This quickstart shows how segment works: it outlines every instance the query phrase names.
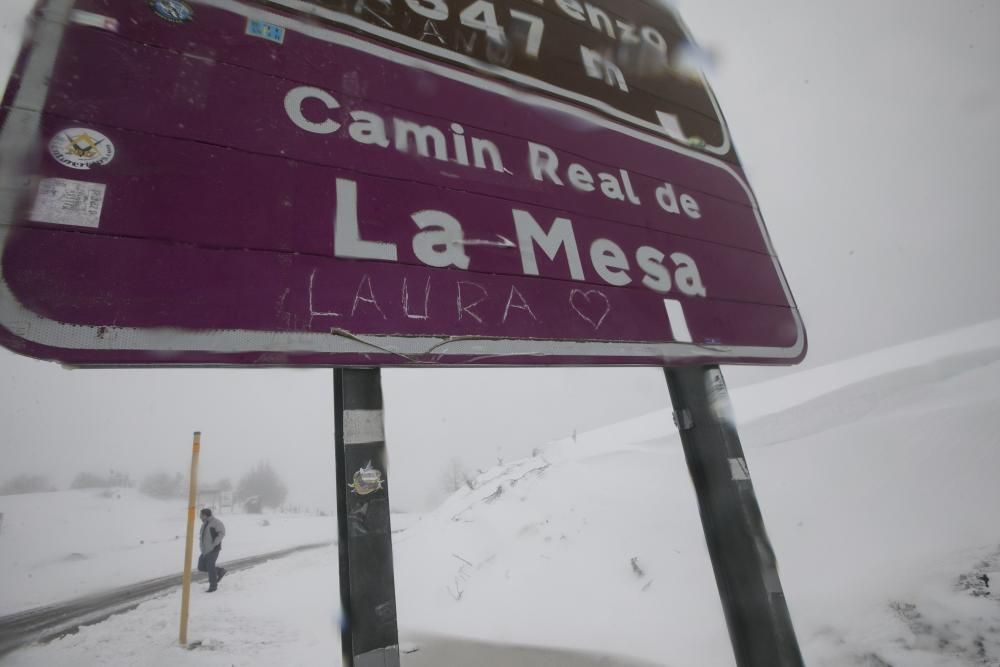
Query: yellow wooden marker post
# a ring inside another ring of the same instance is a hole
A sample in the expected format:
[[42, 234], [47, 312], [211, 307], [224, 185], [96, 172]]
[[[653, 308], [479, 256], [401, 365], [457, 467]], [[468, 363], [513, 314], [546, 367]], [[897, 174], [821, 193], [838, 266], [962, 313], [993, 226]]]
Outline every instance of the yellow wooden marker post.
[[197, 472], [200, 449], [201, 432], [195, 432], [193, 436], [192, 459], [191, 465], [186, 540], [184, 559], [179, 643], [183, 646], [187, 646], [187, 631], [191, 581], [192, 552], [197, 495]]

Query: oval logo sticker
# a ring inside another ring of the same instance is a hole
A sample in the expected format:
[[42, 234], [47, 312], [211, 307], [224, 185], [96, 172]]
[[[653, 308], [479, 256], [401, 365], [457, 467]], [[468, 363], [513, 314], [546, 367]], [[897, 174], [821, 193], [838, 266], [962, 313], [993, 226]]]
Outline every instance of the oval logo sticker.
[[94, 166], [102, 166], [109, 163], [113, 159], [115, 152], [114, 146], [108, 137], [97, 131], [85, 128], [69, 128], [60, 132], [52, 138], [49, 144], [49, 150], [54, 159], [63, 165], [73, 169], [86, 170]]

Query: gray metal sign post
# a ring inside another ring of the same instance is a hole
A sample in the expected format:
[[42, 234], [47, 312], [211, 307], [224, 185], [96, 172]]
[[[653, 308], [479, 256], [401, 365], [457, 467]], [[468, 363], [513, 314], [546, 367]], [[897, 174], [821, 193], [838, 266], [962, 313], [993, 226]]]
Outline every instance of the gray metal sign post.
[[776, 560], [767, 536], [732, 413], [729, 397], [721, 371], [717, 366], [665, 368], [665, 374], [686, 459], [697, 496], [702, 523], [738, 667], [801, 667], [803, 663], [778, 575]]
[[385, 439], [380, 369], [334, 369], [335, 429], [340, 590], [342, 609], [342, 651], [344, 667], [399, 667], [399, 661]]

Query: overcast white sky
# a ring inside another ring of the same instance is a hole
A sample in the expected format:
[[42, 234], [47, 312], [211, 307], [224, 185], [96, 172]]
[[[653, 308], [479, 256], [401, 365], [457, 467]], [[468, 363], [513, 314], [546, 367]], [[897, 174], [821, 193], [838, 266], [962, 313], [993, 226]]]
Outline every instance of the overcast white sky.
[[[807, 366], [825, 364], [863, 352], [1000, 316], [1000, 274], [994, 258], [1000, 245], [1000, 187], [1000, 39], [1000, 4], [991, 0], [910, 0], [814, 2], [767, 0], [751, 3], [691, 0], [678, 5], [698, 41], [718, 56], [710, 75], [806, 324], [811, 343]], [[188, 464], [191, 431], [204, 431], [203, 477], [238, 477], [256, 460], [268, 458], [292, 485], [298, 502], [333, 503], [332, 375], [331, 371], [219, 370], [67, 370], [0, 351], [0, 478], [19, 472], [45, 472], [63, 486], [79, 470], [125, 469], [138, 477], [153, 469], [184, 470]], [[393, 502], [403, 508], [419, 508], [439, 493], [443, 468], [456, 455], [470, 469], [529, 454], [532, 446], [581, 430], [664, 407], [669, 399], [658, 369], [504, 370], [392, 370], [384, 372]], [[0, 78], [9, 72], [31, 0], [1, 0], [0, 5]], [[731, 385], [774, 377], [781, 369], [727, 368]]]

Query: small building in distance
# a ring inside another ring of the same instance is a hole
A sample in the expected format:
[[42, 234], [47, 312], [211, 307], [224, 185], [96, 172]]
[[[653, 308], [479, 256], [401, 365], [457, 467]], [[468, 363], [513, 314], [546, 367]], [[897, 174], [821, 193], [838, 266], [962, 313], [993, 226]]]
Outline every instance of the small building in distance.
[[198, 507], [209, 507], [214, 512], [220, 512], [224, 510], [232, 510], [234, 505], [233, 500], [233, 493], [231, 490], [217, 486], [206, 486], [198, 488]]

